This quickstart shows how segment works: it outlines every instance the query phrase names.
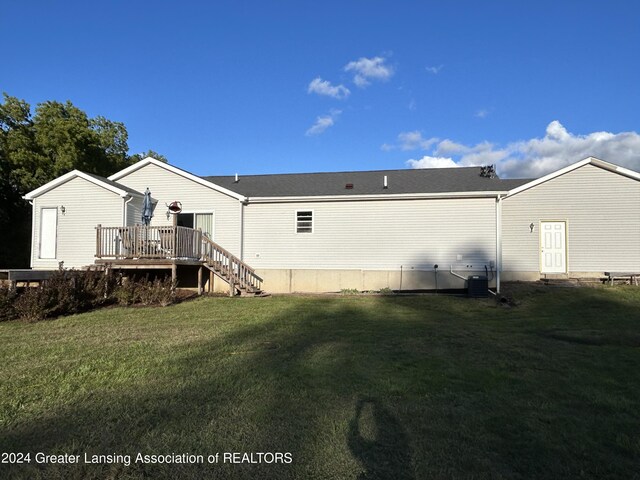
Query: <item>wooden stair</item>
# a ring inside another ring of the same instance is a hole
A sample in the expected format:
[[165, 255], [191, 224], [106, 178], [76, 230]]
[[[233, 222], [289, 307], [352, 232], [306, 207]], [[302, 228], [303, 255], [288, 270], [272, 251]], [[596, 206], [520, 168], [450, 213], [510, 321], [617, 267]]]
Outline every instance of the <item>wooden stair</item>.
[[263, 280], [259, 277], [251, 267], [222, 247], [207, 237], [203, 235], [201, 237], [201, 257], [204, 266], [229, 284], [229, 295], [234, 296], [238, 294], [245, 296], [257, 296], [263, 294], [262, 287]]

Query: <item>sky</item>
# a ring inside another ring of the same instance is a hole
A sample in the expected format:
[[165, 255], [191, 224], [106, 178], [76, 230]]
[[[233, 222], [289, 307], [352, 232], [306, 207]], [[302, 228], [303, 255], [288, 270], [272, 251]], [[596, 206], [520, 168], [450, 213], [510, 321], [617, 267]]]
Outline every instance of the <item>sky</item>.
[[331, 1], [200, 1], [12, 2], [4, 0], [0, 12], [3, 52], [0, 62], [0, 90], [35, 105], [46, 100], [70, 101], [92, 116], [101, 115], [127, 125], [131, 154], [152, 149], [166, 156], [170, 163], [200, 175], [219, 175], [442, 167], [496, 164], [501, 177], [534, 178], [591, 155], [640, 171], [640, 2], [632, 1], [417, 1], [353, 0]]

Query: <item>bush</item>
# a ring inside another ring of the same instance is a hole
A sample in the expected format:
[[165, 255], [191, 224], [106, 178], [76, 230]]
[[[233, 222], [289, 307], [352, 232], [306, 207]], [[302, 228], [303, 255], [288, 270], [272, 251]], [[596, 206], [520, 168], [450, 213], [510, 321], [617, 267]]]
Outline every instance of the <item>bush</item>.
[[131, 305], [139, 303], [147, 306], [154, 305], [167, 306], [175, 302], [176, 298], [175, 291], [175, 285], [169, 277], [163, 279], [157, 278], [151, 281], [145, 278], [139, 279], [124, 279], [116, 289], [114, 295], [119, 304], [124, 305]]
[[157, 278], [152, 281], [147, 280], [143, 280], [139, 282], [140, 302], [144, 305], [156, 305], [167, 306], [175, 302], [175, 289], [171, 279], [168, 277], [162, 280]]
[[11, 320], [17, 318], [17, 314], [15, 310], [15, 303], [17, 295], [17, 291], [15, 288], [11, 288], [5, 285], [0, 285], [0, 321], [4, 321]]
[[105, 275], [103, 271], [93, 270], [80, 271], [76, 270], [65, 270], [61, 268], [36, 288], [26, 287], [23, 292], [12, 299], [15, 316], [29, 322], [39, 321], [49, 317], [79, 313], [112, 301], [112, 293], [115, 288], [115, 281], [112, 275]]
[[97, 270], [65, 270], [61, 268], [36, 288], [28, 287], [20, 294], [6, 287], [0, 287], [0, 321], [18, 318], [30, 322], [40, 321], [47, 318], [78, 313], [109, 303], [116, 302], [122, 305], [131, 305], [135, 304], [168, 306], [176, 301], [175, 286], [170, 277], [162, 279], [157, 278], [152, 281], [145, 279], [127, 279]]
[[361, 293], [356, 289], [353, 289], [345, 288], [346, 289], [341, 289], [340, 294], [345, 295], [357, 295]]
[[51, 314], [51, 307], [50, 309], [51, 297], [42, 285], [35, 288], [27, 287], [17, 298], [14, 303], [15, 312], [17, 317], [27, 322], [34, 322], [43, 320]]
[[121, 282], [116, 288], [113, 293], [113, 295], [118, 304], [126, 306], [132, 305], [140, 301], [139, 288], [137, 283], [128, 279], [121, 278]]

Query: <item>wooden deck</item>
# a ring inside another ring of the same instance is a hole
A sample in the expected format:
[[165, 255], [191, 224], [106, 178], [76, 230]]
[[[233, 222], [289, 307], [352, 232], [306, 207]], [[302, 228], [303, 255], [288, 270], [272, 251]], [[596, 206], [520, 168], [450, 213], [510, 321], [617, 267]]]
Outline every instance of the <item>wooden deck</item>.
[[158, 258], [132, 258], [104, 259], [96, 259], [94, 264], [98, 265], [109, 266], [113, 268], [140, 269], [170, 269], [174, 265], [178, 265], [199, 266], [204, 264], [204, 260], [192, 259]]
[[176, 282], [178, 266], [198, 266], [198, 292], [202, 291], [203, 270], [207, 268], [214, 275], [218, 276], [228, 283], [230, 296], [235, 295], [237, 290], [241, 293], [260, 293], [262, 289], [262, 280], [251, 267], [203, 234], [201, 230], [177, 226], [149, 226], [105, 227], [99, 224], [96, 228], [96, 256], [95, 264], [103, 266], [108, 269], [134, 270], [153, 269], [171, 269], [172, 279]]

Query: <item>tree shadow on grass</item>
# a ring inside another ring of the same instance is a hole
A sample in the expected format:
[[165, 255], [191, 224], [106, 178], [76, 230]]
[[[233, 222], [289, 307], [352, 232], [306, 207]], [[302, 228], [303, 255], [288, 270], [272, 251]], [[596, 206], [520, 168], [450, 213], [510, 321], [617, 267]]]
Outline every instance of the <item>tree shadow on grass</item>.
[[[107, 373], [104, 390], [69, 396], [69, 404], [55, 406], [47, 415], [15, 421], [1, 429], [0, 450], [60, 453], [141, 453], [292, 452], [293, 464], [80, 466], [7, 467], [8, 476], [42, 478], [307, 478], [420, 478], [463, 477], [556, 478], [607, 472], [623, 476], [636, 461], [628, 455], [633, 448], [619, 443], [634, 432], [628, 418], [637, 418], [637, 397], [629, 396], [622, 417], [599, 417], [601, 407], [584, 404], [586, 396], [603, 392], [581, 384], [591, 381], [559, 368], [564, 362], [586, 362], [582, 351], [562, 349], [554, 345], [540, 346], [539, 329], [524, 310], [492, 310], [491, 303], [457, 298], [293, 298], [241, 300], [205, 299], [198, 314], [221, 329], [202, 332], [169, 353], [156, 345], [154, 336], [145, 339], [149, 349], [158, 348], [158, 359], [143, 377], [112, 386]], [[525, 309], [558, 311], [547, 299], [535, 297]], [[638, 390], [638, 374], [630, 371], [623, 396]], [[605, 369], [596, 373], [618, 380], [622, 373]], [[566, 448], [584, 448], [580, 460], [573, 459]], [[545, 318], [543, 327], [574, 322]], [[138, 360], [133, 354], [119, 360], [118, 367]], [[185, 312], [189, 305], [177, 305], [174, 311]], [[624, 307], [611, 307], [619, 315]], [[237, 316], [248, 309], [249, 317]], [[591, 444], [580, 447], [586, 437]], [[572, 423], [579, 416], [582, 426]], [[593, 370], [583, 369], [587, 378]]]
[[[218, 452], [292, 452], [295, 464], [187, 465], [53, 465], [8, 466], [7, 475], [54, 478], [102, 478], [106, 477], [201, 478], [208, 475], [217, 478], [320, 478], [355, 476], [361, 469], [345, 443], [349, 411], [340, 407], [343, 402], [351, 402], [359, 393], [379, 392], [378, 378], [363, 365], [354, 367], [351, 357], [355, 343], [365, 342], [365, 350], [385, 336], [397, 337], [387, 319], [377, 316], [379, 323], [375, 329], [365, 328], [361, 340], [348, 333], [369, 317], [356, 306], [328, 305], [320, 300], [311, 310], [306, 301], [293, 300], [294, 307], [277, 311], [275, 315], [246, 326], [232, 319], [226, 319], [234, 328], [220, 336], [195, 342], [159, 361], [138, 385], [133, 381], [120, 388], [107, 384], [104, 390], [79, 395], [69, 394], [69, 403], [58, 405], [45, 415], [35, 419], [13, 422], [9, 428], [3, 427], [0, 442], [2, 451], [89, 454], [158, 454], [187, 452], [206, 455]], [[332, 465], [332, 457], [340, 456], [340, 469]]]
[[364, 472], [357, 476], [359, 480], [379, 480], [386, 479], [409, 480], [414, 479], [411, 451], [407, 433], [397, 418], [376, 399], [364, 397], [356, 402], [354, 418], [350, 421], [347, 443], [354, 457], [360, 461], [364, 468]]

